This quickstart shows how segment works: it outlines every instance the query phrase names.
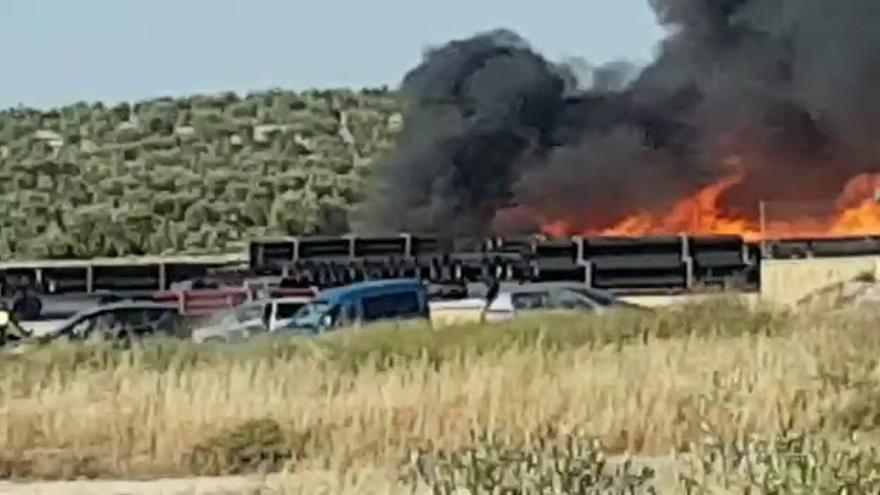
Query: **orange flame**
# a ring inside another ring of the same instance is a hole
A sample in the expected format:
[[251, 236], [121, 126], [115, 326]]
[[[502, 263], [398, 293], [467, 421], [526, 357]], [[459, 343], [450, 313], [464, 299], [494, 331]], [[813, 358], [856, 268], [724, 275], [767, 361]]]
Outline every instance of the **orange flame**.
[[620, 220], [617, 224], [606, 228], [578, 228], [562, 220], [543, 222], [545, 234], [556, 236], [576, 235], [629, 237], [659, 235], [738, 235], [750, 241], [760, 240], [766, 238], [806, 238], [880, 235], [880, 203], [875, 195], [880, 189], [880, 174], [866, 174], [857, 176], [849, 181], [830, 211], [815, 215], [801, 214], [789, 219], [779, 219], [770, 214], [766, 215], [763, 228], [759, 219], [749, 218], [726, 211], [722, 203], [723, 196], [747, 177], [743, 167], [733, 167], [733, 172], [676, 203], [666, 212], [637, 211]]

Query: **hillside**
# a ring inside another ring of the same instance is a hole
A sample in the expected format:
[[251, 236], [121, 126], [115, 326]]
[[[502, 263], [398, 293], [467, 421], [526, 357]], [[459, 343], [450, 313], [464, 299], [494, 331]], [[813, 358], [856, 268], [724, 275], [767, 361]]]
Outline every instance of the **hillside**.
[[4, 185], [0, 194], [0, 259], [216, 252], [240, 249], [244, 240], [265, 235], [347, 231], [349, 206], [359, 198], [372, 161], [392, 145], [394, 132], [400, 127], [400, 105], [393, 92], [382, 89], [357, 91], [269, 91], [239, 96], [232, 93], [176, 99], [164, 98], [109, 107], [99, 103], [82, 103], [46, 111], [19, 108], [0, 112], [0, 180]]

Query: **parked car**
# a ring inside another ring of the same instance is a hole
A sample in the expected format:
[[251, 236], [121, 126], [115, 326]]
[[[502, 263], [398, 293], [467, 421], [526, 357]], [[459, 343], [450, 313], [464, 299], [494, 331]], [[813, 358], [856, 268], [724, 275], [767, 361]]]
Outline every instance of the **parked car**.
[[207, 325], [196, 328], [192, 333], [192, 339], [196, 342], [234, 342], [246, 340], [256, 334], [273, 333], [279, 328], [289, 323], [298, 310], [307, 304], [313, 298], [306, 296], [298, 296], [256, 301], [243, 304], [228, 312], [216, 316], [210, 319]]
[[498, 321], [510, 319], [522, 314], [534, 311], [561, 310], [603, 314], [616, 309], [635, 309], [644, 310], [645, 308], [622, 301], [609, 292], [576, 283], [560, 283], [548, 282], [504, 285], [500, 287], [497, 296], [489, 303], [485, 316], [487, 321]]
[[93, 307], [81, 311], [40, 335], [33, 336], [43, 343], [56, 340], [87, 341], [96, 341], [126, 339], [157, 335], [173, 337], [181, 336], [185, 331], [184, 323], [177, 305], [173, 305], [149, 302], [118, 302]]
[[418, 279], [390, 279], [361, 282], [320, 292], [314, 300], [299, 310], [289, 323], [279, 330], [284, 331], [311, 334], [319, 333], [342, 327], [364, 325], [382, 321], [420, 319], [428, 320], [430, 315], [427, 287]]

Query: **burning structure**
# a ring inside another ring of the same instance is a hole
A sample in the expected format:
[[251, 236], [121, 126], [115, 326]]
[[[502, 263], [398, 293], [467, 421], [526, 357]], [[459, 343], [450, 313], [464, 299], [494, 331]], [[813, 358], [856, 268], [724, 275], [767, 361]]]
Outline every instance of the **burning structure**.
[[395, 152], [379, 164], [358, 226], [361, 232], [417, 231], [450, 236], [478, 236], [538, 231], [553, 235], [601, 235], [738, 234], [748, 238], [880, 234], [880, 206], [874, 199], [880, 180], [880, 33], [872, 26], [880, 17], [880, 4], [874, 0], [648, 0], [668, 32], [651, 64], [633, 73], [624, 63], [594, 69], [586, 88], [572, 67], [547, 61], [516, 34], [502, 29], [451, 42], [427, 53], [422, 63], [406, 75], [401, 88], [407, 104], [404, 129]]

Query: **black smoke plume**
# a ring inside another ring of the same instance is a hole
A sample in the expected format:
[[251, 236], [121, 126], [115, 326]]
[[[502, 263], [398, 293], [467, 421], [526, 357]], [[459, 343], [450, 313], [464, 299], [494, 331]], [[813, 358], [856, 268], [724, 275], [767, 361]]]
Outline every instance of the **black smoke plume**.
[[880, 29], [880, 1], [869, 0], [649, 0], [659, 21], [670, 33], [657, 49], [657, 59], [634, 75], [631, 67], [621, 63], [590, 69], [588, 64], [553, 64], [536, 53], [518, 35], [502, 29], [455, 41], [426, 53], [423, 62], [404, 77], [401, 90], [407, 104], [404, 129], [395, 152], [377, 165], [369, 198], [361, 210], [361, 230], [372, 232], [402, 230], [450, 235], [480, 235], [537, 229], [544, 220], [563, 220], [576, 228], [603, 228], [638, 210], [657, 211], [726, 174], [725, 159], [735, 154], [747, 169], [746, 179], [726, 198], [730, 208], [751, 216], [759, 199], [806, 200], [833, 198], [854, 174], [880, 169]]

